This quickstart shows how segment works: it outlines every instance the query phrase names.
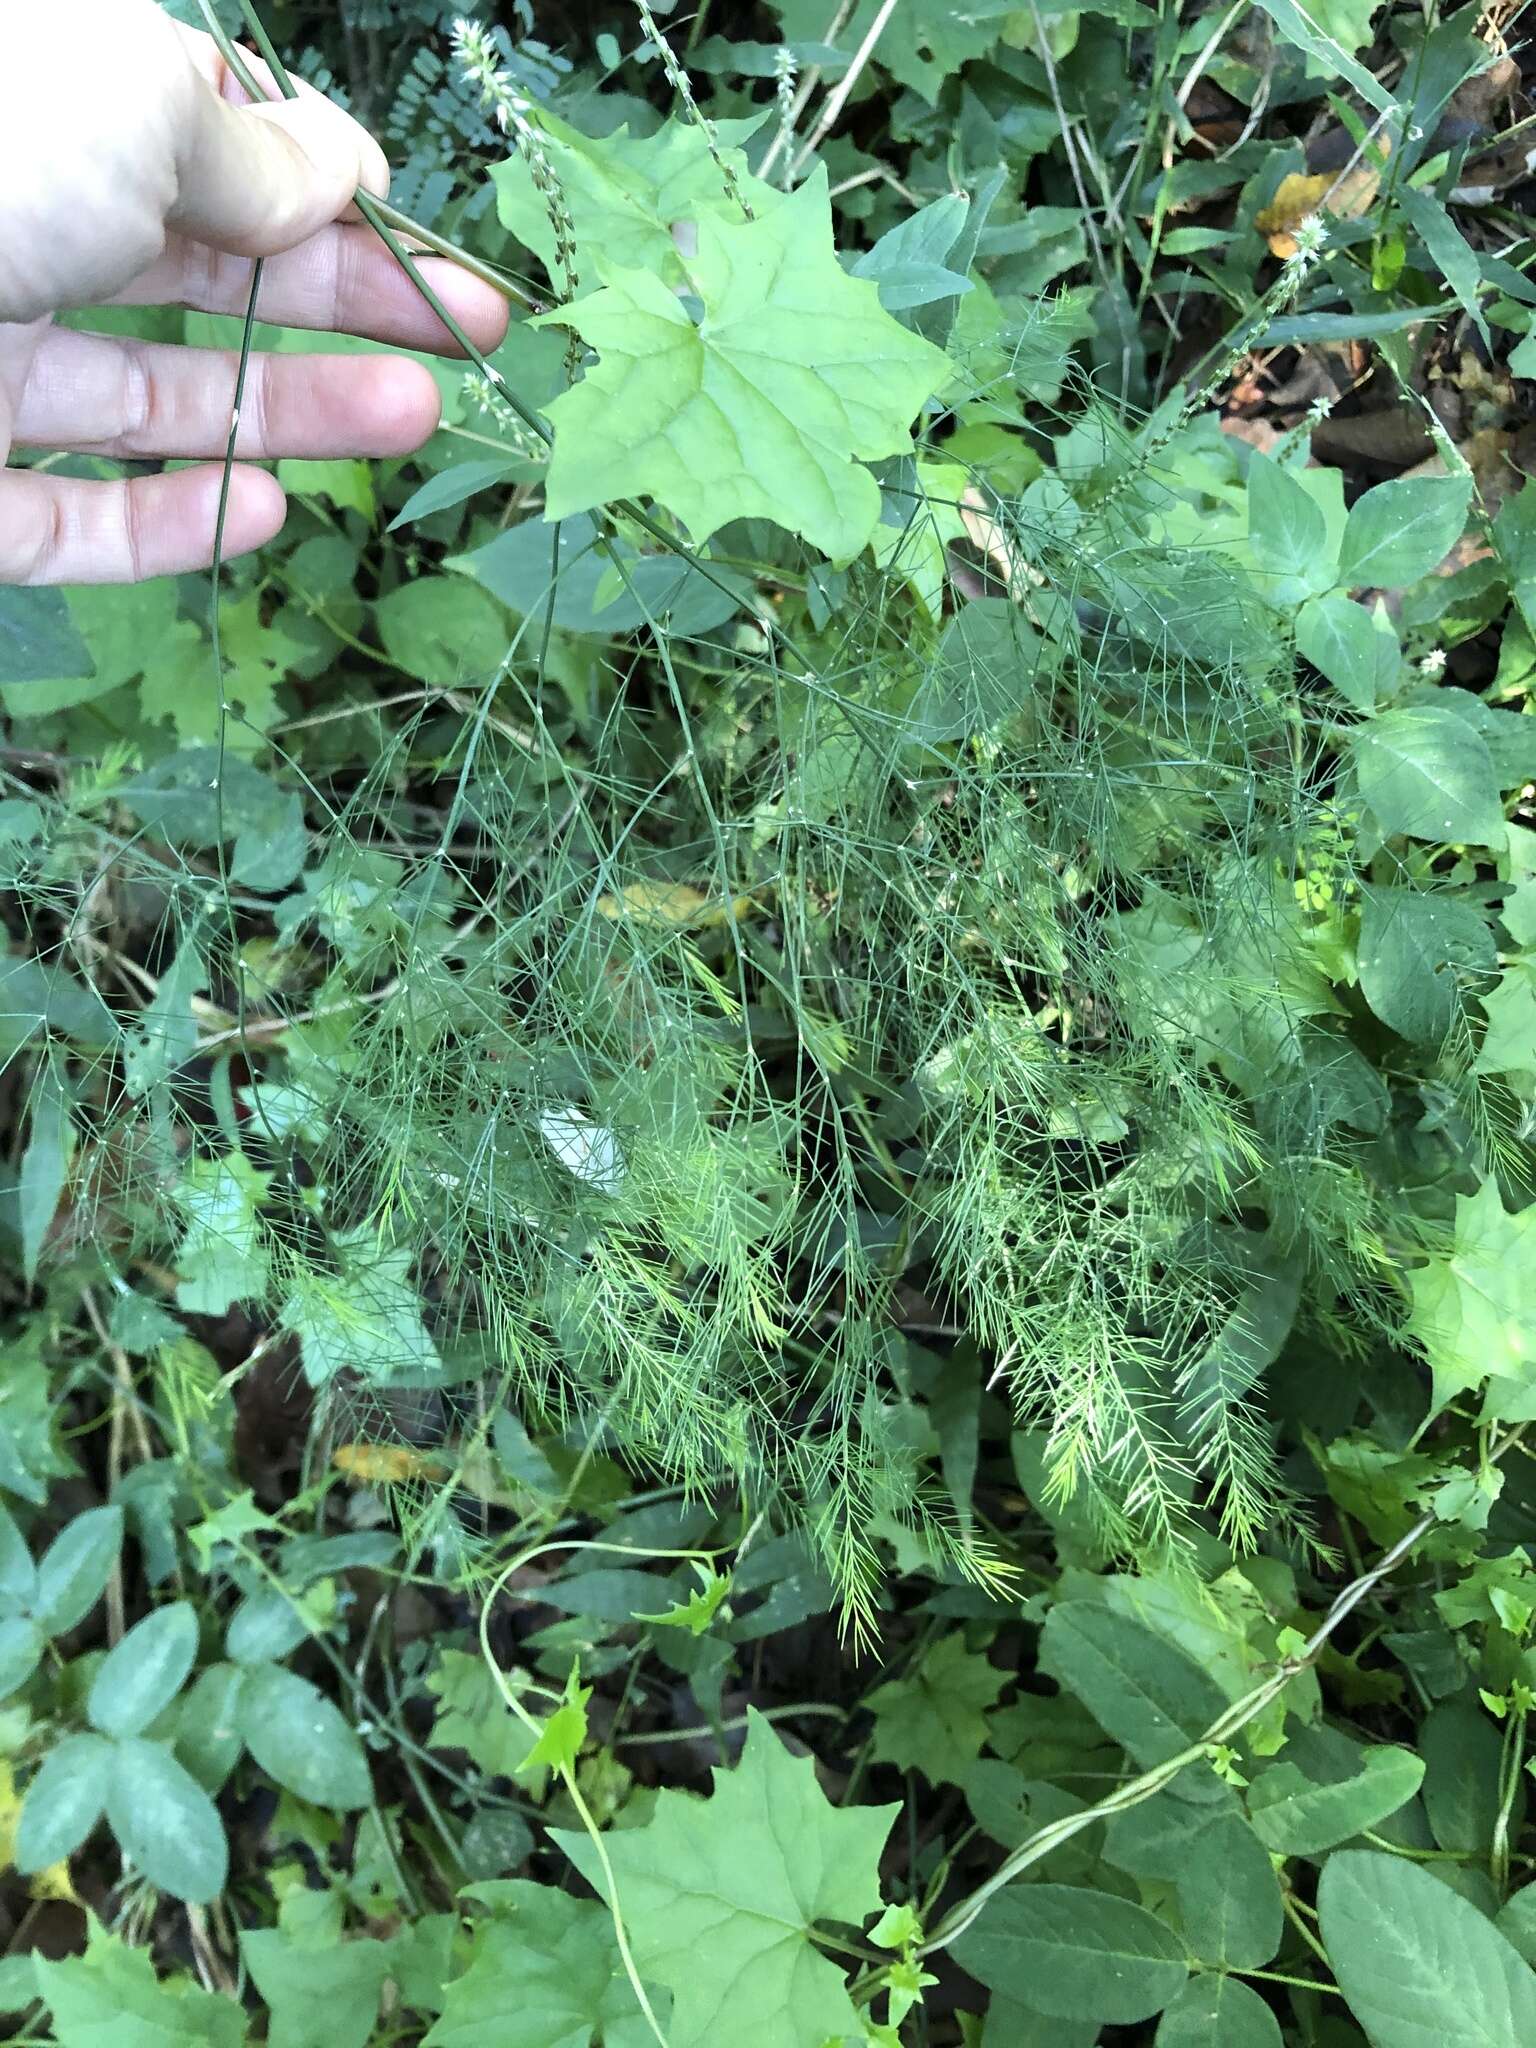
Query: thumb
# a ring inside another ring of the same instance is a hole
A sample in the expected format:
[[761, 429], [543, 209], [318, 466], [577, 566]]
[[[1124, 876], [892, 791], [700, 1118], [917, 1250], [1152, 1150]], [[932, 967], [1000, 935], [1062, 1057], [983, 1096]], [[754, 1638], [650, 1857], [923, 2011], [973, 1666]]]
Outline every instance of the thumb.
[[258, 258], [294, 247], [341, 215], [359, 185], [381, 198], [387, 193], [390, 173], [381, 149], [364, 128], [318, 92], [302, 87], [298, 98], [240, 106], [231, 105], [200, 75], [189, 98], [186, 121], [177, 155], [177, 196], [166, 223], [186, 236], [232, 254]]

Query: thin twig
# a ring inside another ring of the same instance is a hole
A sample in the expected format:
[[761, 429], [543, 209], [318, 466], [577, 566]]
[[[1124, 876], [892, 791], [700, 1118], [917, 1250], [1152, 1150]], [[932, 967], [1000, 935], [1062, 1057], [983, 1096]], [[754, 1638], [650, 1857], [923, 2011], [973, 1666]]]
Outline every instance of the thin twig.
[[[787, 121], [777, 130], [757, 171], [759, 178], [767, 179], [782, 149], [787, 150], [799, 120], [823, 76], [823, 67], [817, 66], [807, 71], [798, 88], [791, 104]], [[831, 47], [846, 24], [853, 8], [853, 0], [842, 0], [822, 40]]]
[[790, 173], [791, 184], [797, 180], [803, 168], [835, 126], [854, 87], [871, 57], [881, 35], [895, 10], [897, 0], [884, 0], [844, 75], [832, 92], [811, 135], [792, 161]]

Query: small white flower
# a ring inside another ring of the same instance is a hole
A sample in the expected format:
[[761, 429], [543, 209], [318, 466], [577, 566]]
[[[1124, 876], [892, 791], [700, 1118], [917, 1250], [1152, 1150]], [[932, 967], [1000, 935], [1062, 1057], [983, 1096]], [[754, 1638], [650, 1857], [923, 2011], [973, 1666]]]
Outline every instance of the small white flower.
[[1442, 648], [1434, 648], [1424, 655], [1418, 663], [1421, 673], [1430, 677], [1437, 677], [1443, 673], [1446, 665], [1446, 651]]
[[1329, 239], [1328, 229], [1321, 216], [1314, 213], [1306, 217], [1298, 224], [1293, 233], [1295, 247], [1294, 254], [1288, 259], [1292, 264], [1303, 265], [1309, 264], [1319, 256]]

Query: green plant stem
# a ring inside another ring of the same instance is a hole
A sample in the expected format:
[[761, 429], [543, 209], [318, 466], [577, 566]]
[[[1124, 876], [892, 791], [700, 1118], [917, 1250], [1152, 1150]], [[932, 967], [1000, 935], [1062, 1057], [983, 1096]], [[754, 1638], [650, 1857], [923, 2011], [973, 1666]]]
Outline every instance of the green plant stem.
[[1265, 1969], [1228, 1967], [1223, 1971], [1217, 1964], [1203, 1963], [1198, 1966], [1209, 1974], [1225, 1974], [1245, 1980], [1256, 1979], [1335, 1996], [1343, 1996], [1338, 1986], [1332, 1983]]
[[1505, 1729], [1501, 1759], [1499, 1803], [1490, 1846], [1490, 1876], [1501, 1898], [1507, 1892], [1510, 1872], [1511, 1843], [1510, 1834], [1513, 1809], [1520, 1790], [1527, 1712], [1518, 1709], [1510, 1713]]
[[[701, 1740], [748, 1726], [753, 1716], [743, 1713], [723, 1720], [715, 1726], [705, 1725], [674, 1731], [652, 1731], [614, 1737], [610, 1745], [615, 1748], [648, 1745], [665, 1745]], [[845, 1723], [849, 1717], [845, 1710], [829, 1704], [811, 1702], [756, 1711], [758, 1718], [772, 1721], [809, 1717], [830, 1718]]]
[[[594, 1540], [573, 1543], [566, 1539], [551, 1539], [518, 1551], [496, 1576], [481, 1602], [478, 1635], [483, 1662], [504, 1702], [536, 1743], [542, 1732], [539, 1722], [530, 1714], [510, 1686], [490, 1647], [489, 1628], [494, 1604], [514, 1574], [550, 1551], [595, 1551], [632, 1557], [668, 1558], [711, 1563], [722, 1551], [697, 1549], [649, 1549]], [[616, 1940], [625, 1971], [640, 2007], [660, 2048], [669, 2048], [655, 2015], [630, 1951], [616, 1881], [602, 1835], [578, 1786], [570, 1763], [561, 1764], [559, 1774], [599, 1860]]]
[[1382, 1851], [1404, 1859], [1420, 1862], [1443, 1861], [1464, 1864], [1477, 1860], [1471, 1852], [1461, 1852], [1438, 1849], [1430, 1850], [1393, 1842], [1371, 1829], [1361, 1830], [1363, 1838]]
[[1306, 1945], [1326, 1967], [1330, 1967], [1325, 1949], [1298, 1909], [1298, 1903], [1288, 1890], [1282, 1893], [1283, 1910], [1290, 1923]]

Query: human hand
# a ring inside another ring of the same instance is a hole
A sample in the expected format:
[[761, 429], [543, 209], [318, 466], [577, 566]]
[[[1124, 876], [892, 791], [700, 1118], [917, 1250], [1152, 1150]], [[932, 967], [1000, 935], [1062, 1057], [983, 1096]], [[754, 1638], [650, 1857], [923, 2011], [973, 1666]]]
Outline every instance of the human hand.
[[[244, 313], [254, 258], [267, 258], [257, 312], [272, 323], [358, 334], [416, 349], [458, 350], [371, 229], [341, 217], [359, 185], [382, 197], [389, 179], [382, 152], [364, 129], [318, 93], [252, 106], [208, 36], [177, 25], [150, 0], [56, 0], [48, 8], [0, 0], [0, 583], [112, 582], [208, 566], [236, 378], [235, 353], [147, 343], [55, 327], [53, 312], [90, 305], [176, 304], [214, 313]], [[419, 446], [438, 424], [438, 387], [424, 366], [388, 356], [252, 355], [235, 449], [245, 459], [401, 455]], [[13, 445], [131, 458], [217, 458], [210, 465], [119, 481], [87, 481], [3, 467]], [[284, 523], [284, 495], [271, 473], [242, 464], [233, 469], [224, 541], [227, 555], [262, 546]], [[443, 303], [482, 350], [493, 350], [505, 329], [506, 307], [494, 291], [444, 260], [419, 259]]]

